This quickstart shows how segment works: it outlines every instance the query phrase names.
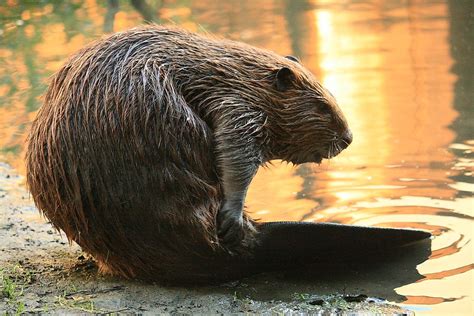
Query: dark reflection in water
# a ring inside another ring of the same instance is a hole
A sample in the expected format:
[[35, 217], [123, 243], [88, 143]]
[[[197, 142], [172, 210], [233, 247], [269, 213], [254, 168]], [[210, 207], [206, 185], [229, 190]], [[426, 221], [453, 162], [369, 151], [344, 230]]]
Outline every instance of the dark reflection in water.
[[[159, 23], [160, 21], [158, 12], [155, 14], [162, 5], [162, 0], [155, 6], [150, 6], [146, 1], [142, 0], [130, 0], [131, 5], [139, 12], [144, 22], [149, 23]], [[105, 33], [113, 32], [114, 28], [115, 16], [119, 11], [120, 7], [120, 0], [107, 0], [107, 9], [104, 20], [104, 25], [103, 29]]]
[[[454, 85], [454, 100], [453, 105], [459, 114], [450, 127], [457, 132], [455, 142], [459, 144], [469, 144], [472, 148], [474, 136], [474, 40], [474, 3], [469, 0], [460, 0], [462, 1], [449, 0], [450, 26], [450, 34], [449, 39], [450, 43], [451, 55], [455, 62], [452, 68], [452, 72], [457, 75], [457, 79]], [[468, 146], [451, 150], [455, 155], [462, 159], [466, 159], [469, 161], [474, 161], [474, 153]], [[472, 174], [461, 173], [450, 177], [458, 182], [472, 182]], [[458, 197], [469, 196], [473, 193], [460, 190], [458, 193]]]
[[372, 255], [364, 252], [364, 256], [351, 261], [343, 260], [334, 253], [330, 254], [336, 256], [326, 258], [322, 255], [322, 262], [316, 266], [310, 266], [285, 272], [273, 273], [270, 278], [266, 275], [254, 277], [244, 280], [248, 287], [238, 290], [256, 299], [271, 300], [287, 300], [293, 298], [296, 293], [329, 294], [335, 290], [341, 293], [367, 293], [396, 302], [404, 302], [407, 298], [397, 293], [394, 289], [423, 279], [425, 277], [416, 270], [416, 266], [426, 260], [430, 253], [430, 239], [425, 241], [387, 253]]
[[[273, 0], [250, 1], [117, 0], [31, 1], [4, 0], [0, 5], [0, 159], [11, 163], [20, 173], [24, 172], [22, 156], [26, 132], [41, 101], [40, 97], [46, 87], [48, 77], [57, 70], [69, 55], [105, 32], [119, 31], [149, 21], [170, 22], [193, 31], [205, 31], [273, 50], [283, 55], [290, 54], [297, 56], [337, 98], [354, 132], [354, 143], [338, 157], [319, 166], [306, 165], [298, 167], [277, 163], [260, 171], [250, 190], [246, 204], [253, 215], [264, 220], [300, 220], [425, 229], [434, 234], [433, 251], [429, 260], [418, 265], [418, 271], [392, 266], [382, 272], [382, 281], [370, 277], [370, 270], [353, 279], [346, 277], [334, 283], [354, 288], [360, 285], [371, 295], [379, 294], [412, 306], [429, 306], [429, 312], [442, 314], [454, 310], [461, 313], [472, 311], [472, 238], [474, 199], [474, 77], [474, 9], [472, 0], [429, 1]], [[320, 291], [330, 280], [322, 281], [319, 288], [308, 285], [307, 291]], [[282, 286], [298, 291], [298, 285], [286, 284]]]

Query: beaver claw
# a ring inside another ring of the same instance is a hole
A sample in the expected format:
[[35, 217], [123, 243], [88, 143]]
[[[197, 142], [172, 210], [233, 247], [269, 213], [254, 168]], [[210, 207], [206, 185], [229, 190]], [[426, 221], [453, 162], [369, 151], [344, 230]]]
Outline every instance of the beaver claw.
[[241, 242], [244, 237], [245, 233], [244, 228], [244, 224], [242, 212], [242, 208], [238, 209], [238, 207], [233, 206], [226, 202], [223, 206], [219, 212], [217, 216], [217, 231], [220, 242], [222, 246], [232, 253], [232, 249], [235, 249]]

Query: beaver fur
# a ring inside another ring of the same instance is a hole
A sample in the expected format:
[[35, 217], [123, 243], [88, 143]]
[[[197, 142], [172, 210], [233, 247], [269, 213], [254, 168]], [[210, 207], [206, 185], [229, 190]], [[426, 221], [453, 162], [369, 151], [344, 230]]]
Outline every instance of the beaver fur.
[[335, 156], [350, 143], [352, 138], [345, 119], [331, 94], [293, 57], [285, 57], [241, 43], [195, 34], [177, 28], [148, 26], [117, 33], [94, 42], [72, 56], [53, 78], [30, 132], [26, 157], [28, 185], [36, 205], [58, 230], [64, 231], [68, 239], [77, 243], [98, 261], [102, 270], [127, 277], [154, 280], [199, 280], [224, 279], [237, 274], [232, 263], [236, 257], [244, 261], [251, 257], [259, 225], [242, 213], [243, 203], [248, 186], [258, 167], [273, 159], [281, 159], [295, 163], [316, 162]]

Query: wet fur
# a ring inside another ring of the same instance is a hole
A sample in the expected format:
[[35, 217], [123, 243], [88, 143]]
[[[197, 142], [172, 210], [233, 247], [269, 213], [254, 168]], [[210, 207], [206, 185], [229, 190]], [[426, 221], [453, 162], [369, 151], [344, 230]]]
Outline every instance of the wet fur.
[[[26, 160], [28, 185], [37, 206], [57, 229], [64, 231], [70, 241], [75, 241], [98, 261], [104, 270], [127, 277], [136, 277], [153, 280], [180, 280], [226, 278], [237, 273], [225, 265], [232, 260], [220, 244], [216, 232], [216, 217], [224, 199], [222, 169], [237, 170], [234, 178], [249, 182], [258, 166], [272, 159], [281, 159], [297, 163], [315, 160], [314, 156], [331, 157], [335, 138], [348, 126], [331, 95], [298, 63], [270, 52], [240, 43], [207, 37], [172, 28], [150, 26], [137, 28], [98, 40], [72, 56], [53, 78], [30, 133]], [[244, 257], [250, 256], [256, 224], [245, 216], [246, 235], [235, 251]], [[275, 86], [276, 72], [284, 66], [291, 70], [290, 86], [282, 91]], [[238, 169], [240, 165], [253, 166], [246, 170]]]

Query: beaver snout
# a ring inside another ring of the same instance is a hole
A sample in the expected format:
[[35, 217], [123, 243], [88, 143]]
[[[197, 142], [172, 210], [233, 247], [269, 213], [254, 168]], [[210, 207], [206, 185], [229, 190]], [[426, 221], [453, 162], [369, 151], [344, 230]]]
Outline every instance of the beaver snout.
[[338, 155], [339, 154], [350, 145], [353, 139], [352, 132], [348, 129], [347, 128], [342, 134], [337, 137], [333, 139], [333, 143], [332, 141], [329, 146], [327, 154], [322, 156], [323, 158], [330, 159]]
[[352, 133], [348, 128], [339, 138], [337, 142], [337, 146], [341, 149], [341, 151], [345, 149], [352, 143], [353, 137]]
[[335, 157], [338, 155], [352, 143], [352, 133], [349, 129], [345, 129], [343, 133], [333, 138], [331, 142], [328, 145], [327, 152], [323, 153], [320, 153], [315, 160], [315, 162], [320, 163], [322, 158], [330, 159]]

